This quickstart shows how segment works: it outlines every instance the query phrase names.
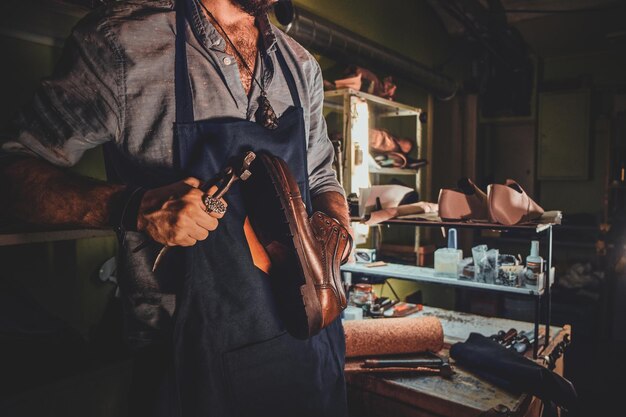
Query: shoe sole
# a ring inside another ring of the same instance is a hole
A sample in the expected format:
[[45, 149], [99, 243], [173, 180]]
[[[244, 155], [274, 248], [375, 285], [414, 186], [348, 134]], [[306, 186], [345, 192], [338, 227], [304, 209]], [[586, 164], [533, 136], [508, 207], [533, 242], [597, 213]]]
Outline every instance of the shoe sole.
[[[283, 223], [271, 225], [272, 236], [258, 237], [264, 245], [269, 242], [279, 242], [285, 247], [288, 255], [287, 259], [272, 259], [272, 252], [268, 251], [272, 264], [272, 268], [282, 266], [272, 276], [278, 301], [278, 307], [282, 312], [283, 319], [289, 333], [298, 338], [305, 339], [317, 333], [321, 330], [323, 320], [320, 303], [317, 294], [311, 266], [300, 261], [307, 260], [303, 242], [296, 226], [295, 205], [300, 203], [304, 206], [299, 189], [297, 194], [293, 193], [288, 196], [283, 190], [289, 189], [288, 175], [279, 162], [264, 154], [259, 154], [254, 164], [262, 163], [264, 167], [270, 174], [274, 199], [267, 198], [262, 207], [257, 207], [257, 213], [262, 213], [256, 218], [260, 221], [273, 218], [275, 210], [281, 210], [283, 214]], [[250, 186], [254, 186], [255, 181], [251, 181]], [[250, 179], [256, 178], [254, 173]], [[262, 189], [267, 189], [267, 183]]]

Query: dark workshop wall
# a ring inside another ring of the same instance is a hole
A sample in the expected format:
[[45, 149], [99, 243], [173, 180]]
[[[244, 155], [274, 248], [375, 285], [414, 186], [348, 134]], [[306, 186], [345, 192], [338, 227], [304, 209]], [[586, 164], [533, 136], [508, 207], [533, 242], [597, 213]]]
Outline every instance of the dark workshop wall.
[[540, 187], [541, 197], [546, 207], [562, 208], [566, 213], [589, 213], [595, 215], [599, 220], [602, 213], [607, 181], [611, 131], [610, 130], [613, 95], [626, 87], [626, 55], [621, 51], [601, 51], [589, 52], [583, 54], [549, 57], [544, 60], [544, 69], [543, 82], [548, 85], [566, 81], [577, 83], [582, 88], [591, 89], [590, 140], [591, 145], [589, 150], [590, 166], [589, 179], [576, 181], [541, 181]]
[[[626, 89], [626, 37], [626, 3], [602, 11], [581, 13], [558, 13], [512, 23], [519, 30], [538, 59], [539, 80], [537, 92], [574, 91], [590, 90], [591, 96], [587, 138], [589, 142], [588, 153], [589, 170], [587, 179], [569, 180], [537, 180], [535, 165], [537, 154], [537, 129], [541, 117], [549, 117], [538, 108], [534, 118], [516, 123], [501, 122], [494, 128], [486, 129], [484, 139], [490, 156], [487, 169], [497, 181], [503, 180], [507, 173], [502, 161], [517, 156], [513, 164], [520, 167], [513, 172], [522, 176], [546, 209], [560, 209], [567, 215], [586, 213], [599, 220], [603, 207], [610, 143], [610, 119], [612, 111], [613, 94]], [[572, 114], [560, 120], [564, 124], [578, 124], [577, 116]], [[507, 146], [507, 142], [518, 139], [519, 135], [524, 135], [526, 140], [513, 146]], [[574, 147], [562, 146], [562, 152], [567, 155]], [[524, 175], [527, 169], [532, 175]], [[517, 137], [511, 139], [509, 133]]]
[[[115, 253], [116, 240], [112, 237], [11, 247], [0, 247], [0, 264], [4, 265], [0, 273], [0, 278], [9, 280], [26, 289], [44, 308], [68, 323], [85, 337], [100, 319], [113, 289], [111, 285], [97, 281], [96, 274], [101, 264]], [[29, 101], [40, 80], [51, 73], [61, 52], [63, 41], [85, 10], [44, 1], [31, 0], [17, 1], [13, 0], [0, 3], [0, 55], [4, 58], [0, 70], [0, 134], [5, 134], [9, 121], [14, 118], [19, 108]], [[93, 177], [104, 179], [104, 171], [100, 148], [88, 151], [73, 171]]]

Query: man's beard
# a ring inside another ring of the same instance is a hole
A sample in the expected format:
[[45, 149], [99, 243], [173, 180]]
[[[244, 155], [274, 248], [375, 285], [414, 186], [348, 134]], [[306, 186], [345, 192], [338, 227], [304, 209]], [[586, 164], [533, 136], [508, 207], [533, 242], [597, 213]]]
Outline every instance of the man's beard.
[[256, 17], [266, 12], [272, 7], [273, 1], [271, 0], [233, 0], [234, 3], [246, 13]]

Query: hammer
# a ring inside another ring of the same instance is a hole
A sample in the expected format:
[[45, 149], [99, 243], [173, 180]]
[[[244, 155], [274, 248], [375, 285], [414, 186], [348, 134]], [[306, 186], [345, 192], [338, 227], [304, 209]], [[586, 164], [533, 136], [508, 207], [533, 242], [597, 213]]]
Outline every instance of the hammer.
[[443, 377], [450, 378], [454, 373], [449, 363], [439, 358], [431, 359], [420, 358], [418, 359], [366, 359], [361, 366], [364, 368], [417, 368], [416, 370], [427, 368], [433, 370], [433, 374], [438, 374]]

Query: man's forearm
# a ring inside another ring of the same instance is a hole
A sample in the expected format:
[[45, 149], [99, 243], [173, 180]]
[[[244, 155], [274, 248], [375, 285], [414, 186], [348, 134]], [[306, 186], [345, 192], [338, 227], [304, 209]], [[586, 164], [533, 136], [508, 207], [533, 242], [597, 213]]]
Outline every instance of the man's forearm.
[[112, 218], [119, 205], [118, 201], [126, 186], [107, 183], [71, 173], [56, 167], [45, 161], [30, 157], [20, 157], [0, 162], [0, 188], [2, 192], [0, 212], [13, 218], [31, 223], [46, 225], [60, 225], [80, 227], [104, 228], [112, 226]]
[[319, 211], [323, 212], [339, 221], [343, 226], [350, 230], [349, 212], [347, 202], [344, 196], [338, 192], [334, 191], [330, 191], [319, 194], [312, 199], [312, 204], [314, 211]]

